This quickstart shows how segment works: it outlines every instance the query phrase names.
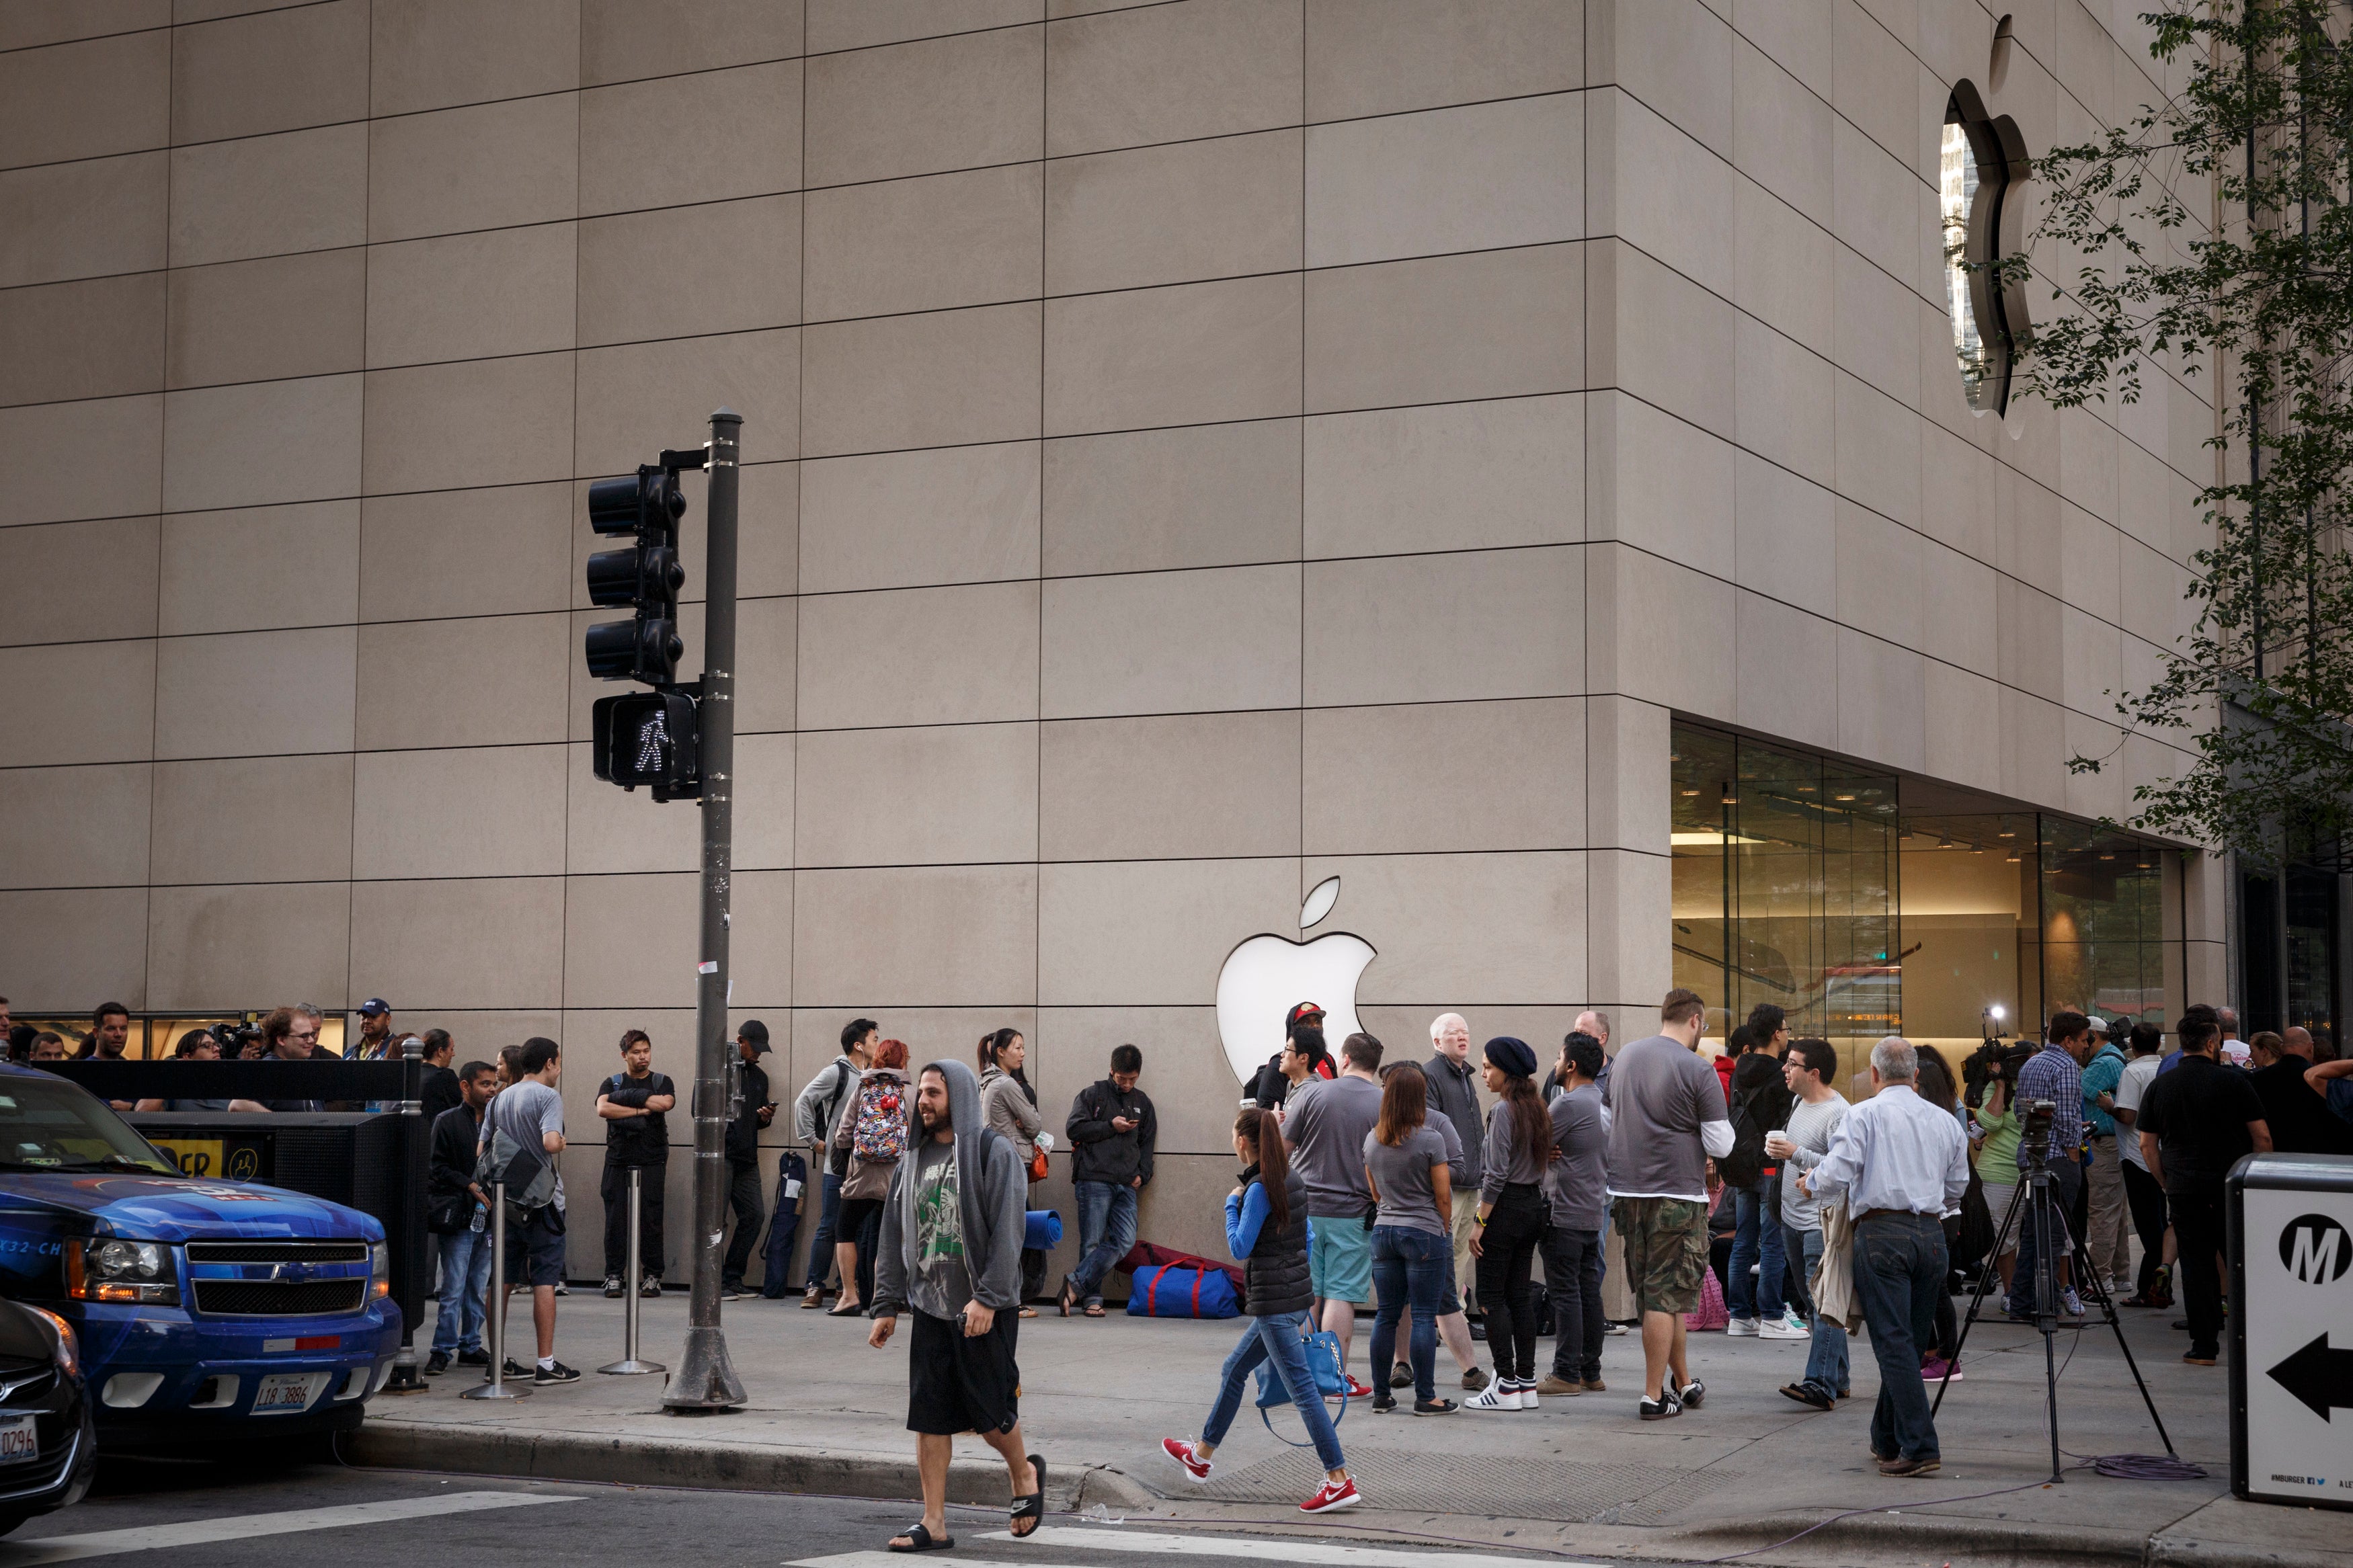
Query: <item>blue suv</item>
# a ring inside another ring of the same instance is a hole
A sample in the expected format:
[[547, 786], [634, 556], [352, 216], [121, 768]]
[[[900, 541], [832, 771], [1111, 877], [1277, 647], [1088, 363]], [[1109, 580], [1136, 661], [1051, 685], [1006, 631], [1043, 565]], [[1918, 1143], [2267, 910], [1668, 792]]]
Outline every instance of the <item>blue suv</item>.
[[401, 1313], [390, 1298], [388, 1255], [382, 1224], [355, 1209], [279, 1188], [187, 1177], [102, 1102], [77, 1085], [37, 1069], [0, 1064], [0, 1296], [53, 1310], [74, 1326], [102, 1448], [204, 1445], [233, 1429], [246, 1437], [355, 1429], [367, 1399], [387, 1378], [401, 1339]]

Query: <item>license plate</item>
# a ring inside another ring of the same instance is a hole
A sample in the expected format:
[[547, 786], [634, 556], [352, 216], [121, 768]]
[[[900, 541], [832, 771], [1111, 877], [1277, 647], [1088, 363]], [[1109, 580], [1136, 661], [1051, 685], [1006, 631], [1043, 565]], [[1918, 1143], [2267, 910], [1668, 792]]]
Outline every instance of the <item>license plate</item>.
[[268, 1374], [260, 1380], [252, 1408], [253, 1415], [301, 1412], [310, 1404], [314, 1386], [311, 1375], [305, 1373]]
[[0, 1465], [33, 1461], [40, 1456], [35, 1416], [28, 1415], [0, 1417]]

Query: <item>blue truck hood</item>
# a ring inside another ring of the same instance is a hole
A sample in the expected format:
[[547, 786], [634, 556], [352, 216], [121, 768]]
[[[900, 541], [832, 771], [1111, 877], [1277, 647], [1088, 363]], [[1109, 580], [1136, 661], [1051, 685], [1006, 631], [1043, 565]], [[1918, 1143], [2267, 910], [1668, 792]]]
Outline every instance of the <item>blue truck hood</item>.
[[[90, 1218], [91, 1229], [166, 1243], [206, 1238], [384, 1238], [382, 1223], [362, 1212], [320, 1198], [263, 1185], [123, 1173], [63, 1175], [13, 1171], [0, 1175], [0, 1207], [21, 1215], [26, 1208], [42, 1207]], [[68, 1223], [69, 1233], [84, 1229]]]

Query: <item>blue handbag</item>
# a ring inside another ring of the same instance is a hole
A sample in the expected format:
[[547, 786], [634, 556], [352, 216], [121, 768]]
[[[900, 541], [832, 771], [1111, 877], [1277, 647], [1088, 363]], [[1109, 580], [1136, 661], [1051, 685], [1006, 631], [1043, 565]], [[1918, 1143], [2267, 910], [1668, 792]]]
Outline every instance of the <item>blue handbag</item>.
[[[1337, 1334], [1328, 1331], [1313, 1331], [1303, 1334], [1304, 1356], [1318, 1394], [1325, 1398], [1338, 1397], [1341, 1409], [1331, 1417], [1335, 1426], [1345, 1417], [1348, 1383]], [[1293, 1442], [1274, 1430], [1268, 1412], [1271, 1406], [1291, 1405], [1295, 1402], [1271, 1358], [1257, 1368], [1259, 1390], [1256, 1403], [1269, 1432], [1291, 1447], [1310, 1447], [1312, 1443]]]

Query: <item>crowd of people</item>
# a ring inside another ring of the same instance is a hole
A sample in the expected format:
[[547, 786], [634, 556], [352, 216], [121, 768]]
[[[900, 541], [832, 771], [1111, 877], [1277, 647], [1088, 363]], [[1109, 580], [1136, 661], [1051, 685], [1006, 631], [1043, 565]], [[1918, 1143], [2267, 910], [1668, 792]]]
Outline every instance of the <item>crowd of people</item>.
[[[1706, 1398], [1687, 1355], [1694, 1329], [1807, 1342], [1803, 1371], [1779, 1392], [1826, 1413], [1851, 1396], [1851, 1331], [1865, 1328], [1880, 1378], [1870, 1448], [1886, 1476], [1931, 1475], [1940, 1465], [1927, 1384], [1958, 1378], [1956, 1286], [1981, 1271], [2014, 1322], [2084, 1316], [2085, 1292], [2140, 1310], [2184, 1304], [2185, 1363], [2215, 1365], [2224, 1316], [2223, 1179], [2248, 1152], [2353, 1152], [2353, 1066], [2300, 1028], [2241, 1039], [2230, 1010], [2190, 1005], [2174, 1033], [2060, 1006], [2033, 1042], [1992, 1042], [1962, 1066], [1891, 1035], [1868, 1052], [1868, 1095], [1849, 1100], [1831, 1040], [1794, 1037], [1781, 1008], [1760, 1005], [1708, 1056], [1704, 998], [1680, 988], [1662, 999], [1659, 1033], [1610, 1053], [1608, 1014], [1581, 1013], [1548, 1062], [1518, 1037], [1490, 1037], [1473, 1058], [1469, 1022], [1452, 1012], [1433, 1019], [1427, 1061], [1386, 1061], [1382, 1041], [1358, 1031], [1331, 1048], [1318, 1005], [1292, 1007], [1282, 1049], [1253, 1079], [1231, 1137], [1241, 1172], [1223, 1216], [1248, 1327], [1225, 1365], [1198, 1436], [1163, 1444], [1188, 1478], [1206, 1482], [1254, 1371], [1278, 1376], [1327, 1473], [1308, 1513], [1359, 1502], [1326, 1399], [1425, 1416], [1535, 1411], [1543, 1400], [1601, 1393], [1604, 1338], [1641, 1334], [1640, 1420], [1672, 1420]], [[868, 1320], [878, 1348], [911, 1316], [910, 1427], [918, 1433], [925, 1515], [892, 1543], [902, 1551], [941, 1544], [950, 1439], [978, 1432], [1007, 1463], [1018, 1535], [1041, 1517], [1045, 1461], [1026, 1450], [1018, 1416], [1018, 1325], [1041, 1310], [1100, 1319], [1105, 1281], [1134, 1247], [1158, 1131], [1138, 1047], [1120, 1044], [1053, 1130], [1028, 1075], [1027, 1040], [1013, 1027], [982, 1036], [972, 1057], [913, 1064], [908, 1046], [860, 1016], [795, 1099], [769, 1247], [790, 1237], [806, 1171], [816, 1232], [799, 1288], [773, 1258], [758, 1293]], [[509, 1287], [531, 1292], [536, 1358], [503, 1372], [543, 1386], [578, 1380], [554, 1354], [566, 1253], [561, 1049], [539, 1037], [457, 1068], [448, 1033], [421, 1035], [431, 1128], [427, 1224], [438, 1239], [438, 1308], [427, 1373], [487, 1364], [491, 1192], [506, 1189]], [[653, 1041], [630, 1028], [594, 1100], [604, 1131], [605, 1293], [625, 1291], [634, 1185], [644, 1295], [663, 1293], [663, 1188], [676, 1085], [652, 1068]], [[722, 1265], [723, 1295], [741, 1300], [767, 1213], [761, 1134], [775, 1122], [764, 1023], [738, 1026], [725, 1142], [733, 1227]], [[179, 1034], [175, 1057], [304, 1059], [319, 1049], [321, 1014], [293, 1005], [248, 1025]], [[1050, 1151], [1069, 1148], [1078, 1259], [1050, 1295], [1035, 1196]], [[109, 1003], [71, 1053], [56, 1032], [10, 1027], [12, 1058], [122, 1058], [131, 1016]], [[2034, 1171], [2044, 1167], [2060, 1222], [2047, 1267], [2021, 1213]], [[322, 1109], [322, 1101], [142, 1100], [121, 1110], [283, 1112]], [[362, 1006], [357, 1057], [401, 1053], [388, 1005]], [[1350, 1372], [1359, 1310], [1371, 1309], [1366, 1383]], [[1437, 1384], [1441, 1342], [1461, 1374], [1459, 1402]], [[1612, 1268], [1630, 1315], [1611, 1321], [1604, 1284]]]

